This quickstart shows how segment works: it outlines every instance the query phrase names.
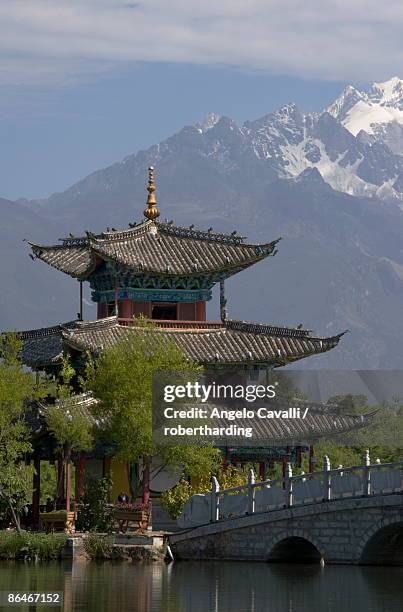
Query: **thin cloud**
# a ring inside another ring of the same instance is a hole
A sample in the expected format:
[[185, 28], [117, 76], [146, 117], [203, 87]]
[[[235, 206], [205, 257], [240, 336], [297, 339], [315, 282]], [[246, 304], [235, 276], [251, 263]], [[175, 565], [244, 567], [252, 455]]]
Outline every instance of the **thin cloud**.
[[403, 6], [399, 0], [374, 1], [370, 0], [309, 0], [220, 0], [145, 0], [140, 2], [108, 0], [2, 0], [0, 4], [0, 85], [64, 83], [128, 62], [182, 62], [206, 65], [222, 65], [309, 78], [362, 81], [377, 80], [402, 72], [403, 46], [401, 40], [403, 24]]

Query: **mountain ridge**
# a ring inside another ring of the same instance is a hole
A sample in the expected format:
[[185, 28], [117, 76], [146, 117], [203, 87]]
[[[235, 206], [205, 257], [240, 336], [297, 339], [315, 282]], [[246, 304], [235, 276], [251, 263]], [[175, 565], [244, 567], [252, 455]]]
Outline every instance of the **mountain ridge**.
[[[104, 178], [120, 166], [130, 166], [134, 160], [150, 157], [156, 162], [175, 150], [178, 140], [181, 147], [188, 146], [191, 152], [198, 150], [200, 154], [221, 164], [224, 171], [236, 167], [237, 163], [256, 165], [263, 162], [267, 178], [271, 179], [295, 177], [309, 167], [316, 167], [326, 181], [336, 190], [360, 197], [374, 197], [403, 206], [403, 81], [395, 77], [383, 83], [374, 83], [368, 92], [362, 92], [350, 85], [345, 88], [344, 92], [322, 111], [317, 113], [304, 113], [293, 103], [285, 104], [277, 110], [254, 120], [245, 121], [240, 127], [232, 118], [211, 113], [202, 121], [184, 128], [172, 136], [146, 150], [126, 156], [123, 160], [90, 175], [83, 180], [97, 183], [97, 176], [102, 172]], [[371, 118], [374, 114], [381, 112], [379, 123], [368, 125], [368, 131], [356, 128], [357, 122], [356, 115], [362, 113], [359, 106], [364, 100]], [[58, 201], [60, 194], [53, 194], [49, 198], [32, 201], [34, 206]], [[83, 186], [82, 179], [61, 194], [73, 194]], [[398, 120], [392, 116], [383, 117], [386, 108], [398, 114]], [[97, 184], [98, 192], [103, 187]]]

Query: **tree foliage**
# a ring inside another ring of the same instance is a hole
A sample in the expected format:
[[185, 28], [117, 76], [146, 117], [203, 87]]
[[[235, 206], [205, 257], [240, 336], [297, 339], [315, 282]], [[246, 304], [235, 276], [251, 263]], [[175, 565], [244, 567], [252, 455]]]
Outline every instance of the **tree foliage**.
[[23, 417], [24, 407], [28, 402], [38, 398], [45, 392], [37, 384], [32, 374], [24, 370], [19, 359], [21, 343], [14, 334], [5, 334], [0, 339], [0, 504], [0, 512], [8, 510], [17, 529], [19, 529], [19, 515], [23, 507], [27, 504], [32, 491], [32, 484], [33, 468], [25, 464], [24, 459], [31, 450], [30, 433]]
[[[48, 430], [56, 440], [59, 447], [60, 459], [69, 471], [72, 454], [90, 450], [93, 444], [93, 423], [85, 413], [84, 415], [75, 401], [73, 394], [74, 390], [72, 381], [76, 373], [70, 363], [68, 357], [64, 357], [59, 375], [59, 379], [56, 388], [56, 399], [55, 403], [47, 406], [45, 410], [45, 417]], [[60, 471], [57, 486], [57, 498], [63, 497], [63, 471]], [[70, 507], [71, 480], [67, 480], [70, 484], [66, 488], [66, 508]]]
[[153, 374], [159, 371], [186, 372], [190, 377], [201, 371], [201, 367], [190, 361], [174, 342], [169, 340], [149, 323], [144, 320], [141, 332], [133, 331], [129, 336], [116, 343], [113, 347], [105, 351], [94, 361], [90, 360], [87, 369], [87, 384], [100, 401], [97, 412], [104, 425], [105, 436], [114, 443], [117, 449], [117, 455], [122, 461], [137, 462], [143, 457], [159, 457], [159, 466], [154, 466], [154, 474], [168, 466], [181, 466], [185, 474], [195, 476], [210, 473], [213, 465], [218, 460], [219, 452], [210, 445], [176, 446], [157, 445], [153, 440], [152, 431], [152, 410]]
[[63, 364], [60, 373], [60, 377], [57, 387], [57, 402], [53, 405], [47, 406], [46, 411], [46, 420], [48, 429], [57, 441], [62, 453], [65, 458], [70, 458], [71, 453], [78, 452], [91, 449], [93, 442], [92, 424], [76, 405], [73, 398], [73, 388], [71, 382], [75, 375], [75, 371], [72, 367], [67, 357], [64, 357]]
[[316, 452], [320, 461], [324, 455], [329, 456], [332, 466], [336, 468], [339, 464], [345, 466], [362, 465], [364, 453], [368, 448], [372, 462], [378, 459], [383, 463], [398, 461], [402, 459], [403, 453], [403, 398], [394, 398], [377, 406], [369, 406], [366, 395], [348, 395], [331, 397], [332, 403], [337, 404], [339, 415], [352, 415], [372, 413], [371, 421], [366, 426], [328, 440], [322, 440], [316, 446]]
[[99, 478], [91, 477], [86, 480], [84, 495], [80, 501], [76, 528], [80, 531], [91, 531], [107, 533], [111, 533], [113, 529], [113, 507], [108, 503], [109, 493], [112, 483], [110, 477]]

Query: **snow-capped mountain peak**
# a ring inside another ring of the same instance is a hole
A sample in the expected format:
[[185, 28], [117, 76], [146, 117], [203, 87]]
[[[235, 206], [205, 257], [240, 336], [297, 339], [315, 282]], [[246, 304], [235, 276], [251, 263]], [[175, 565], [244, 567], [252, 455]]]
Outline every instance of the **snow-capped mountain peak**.
[[239, 172], [242, 167], [255, 167], [269, 179], [282, 179], [305, 182], [322, 180], [335, 190], [359, 197], [376, 197], [403, 205], [403, 80], [395, 77], [382, 83], [374, 83], [368, 91], [363, 91], [349, 84], [337, 99], [321, 113], [304, 113], [293, 103], [285, 104], [278, 109], [252, 121], [247, 121], [240, 127], [230, 118], [211, 113], [202, 122], [195, 124], [192, 133], [183, 133], [187, 143], [193, 141], [194, 128], [198, 130], [197, 144], [200, 155], [210, 161], [215, 160], [223, 173]]
[[212, 128], [220, 121], [221, 117], [217, 113], [211, 112], [203, 119], [203, 121], [196, 123], [196, 128], [197, 128], [202, 132], [200, 133], [204, 133], [206, 132]]
[[361, 101], [367, 101], [368, 97], [365, 93], [360, 91], [351, 85], [345, 87], [342, 93], [325, 111], [342, 122], [354, 106]]
[[369, 92], [369, 98], [371, 102], [385, 106], [393, 107], [398, 109], [403, 110], [403, 80], [397, 77], [394, 77], [387, 81], [373, 84]]
[[279, 110], [274, 113], [278, 118], [282, 118], [283, 120], [287, 121], [291, 119], [293, 121], [298, 120], [303, 116], [295, 103], [288, 103], [279, 108]]
[[[368, 92], [361, 92], [349, 85], [344, 91], [326, 110], [337, 119], [355, 136], [362, 130], [370, 134], [376, 134], [380, 136], [383, 131], [385, 137], [384, 141], [394, 152], [403, 153], [403, 142], [396, 149], [396, 127], [390, 124], [403, 125], [403, 81], [396, 76], [387, 81], [373, 84]], [[389, 137], [392, 130], [392, 138]]]

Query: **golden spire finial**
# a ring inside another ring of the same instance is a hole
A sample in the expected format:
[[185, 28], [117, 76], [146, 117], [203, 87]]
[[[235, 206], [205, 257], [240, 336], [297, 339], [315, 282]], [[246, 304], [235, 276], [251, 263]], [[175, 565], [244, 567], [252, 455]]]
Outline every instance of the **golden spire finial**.
[[148, 191], [147, 203], [147, 207], [144, 211], [144, 216], [150, 220], [154, 220], [159, 217], [160, 213], [157, 207], [155, 192], [154, 175], [154, 167], [150, 166], [148, 170], [149, 174], [147, 191]]

